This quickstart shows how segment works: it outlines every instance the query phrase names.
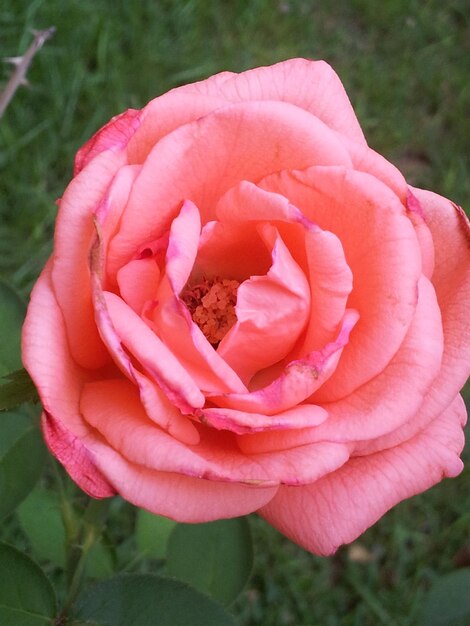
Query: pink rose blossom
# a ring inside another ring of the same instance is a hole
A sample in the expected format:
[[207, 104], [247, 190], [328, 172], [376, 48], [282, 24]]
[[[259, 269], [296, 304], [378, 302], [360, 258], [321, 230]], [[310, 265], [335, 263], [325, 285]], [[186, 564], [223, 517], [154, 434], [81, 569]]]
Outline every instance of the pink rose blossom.
[[139, 111], [132, 109], [112, 119], [77, 152], [75, 174], [60, 202], [53, 253], [33, 290], [23, 333], [23, 362], [38, 388], [44, 408], [42, 423], [47, 445], [83, 490], [98, 499], [118, 493], [136, 505], [183, 522], [203, 522], [256, 512], [305, 549], [325, 556], [359, 535], [398, 502], [460, 472], [466, 407], [458, 394], [470, 371], [470, 234], [466, 215], [450, 201], [431, 192], [410, 188], [398, 170], [368, 146], [340, 81], [327, 63], [296, 59], [238, 74], [226, 72], [159, 96]]

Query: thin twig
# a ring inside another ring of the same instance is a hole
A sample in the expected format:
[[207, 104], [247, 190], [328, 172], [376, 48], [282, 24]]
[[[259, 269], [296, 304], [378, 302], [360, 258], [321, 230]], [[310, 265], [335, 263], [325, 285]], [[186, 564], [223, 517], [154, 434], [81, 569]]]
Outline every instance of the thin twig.
[[35, 55], [43, 45], [55, 32], [55, 26], [42, 31], [33, 31], [34, 39], [32, 43], [23, 56], [4, 59], [16, 66], [4, 89], [0, 94], [0, 119], [14, 95], [19, 86], [26, 83], [25, 77], [29, 67]]

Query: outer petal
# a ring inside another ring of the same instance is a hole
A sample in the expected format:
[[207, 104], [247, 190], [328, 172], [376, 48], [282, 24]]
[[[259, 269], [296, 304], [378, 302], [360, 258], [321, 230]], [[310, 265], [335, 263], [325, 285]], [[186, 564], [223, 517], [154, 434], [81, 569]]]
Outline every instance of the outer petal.
[[404, 444], [377, 454], [352, 459], [343, 467], [309, 486], [301, 487], [281, 487], [273, 500], [259, 511], [266, 520], [294, 541], [308, 550], [321, 555], [331, 555], [341, 544], [351, 542], [396, 504], [402, 500], [424, 491], [444, 478], [458, 476], [463, 466], [458, 456], [463, 446], [462, 423], [466, 414], [462, 400], [458, 397], [447, 411], [437, 419], [423, 432]]
[[43, 271], [34, 288], [23, 329], [22, 342], [22, 359], [39, 392], [44, 409], [42, 423], [45, 439], [50, 449], [64, 465], [71, 476], [86, 492], [94, 497], [102, 497], [113, 495], [114, 491], [95, 464], [92, 456], [81, 440], [91, 432], [79, 413], [79, 401], [82, 385], [91, 377], [75, 364], [70, 355], [62, 315], [55, 298], [51, 285], [50, 276], [51, 264], [49, 263]]
[[239, 74], [221, 73], [206, 80], [184, 87], [185, 91], [220, 96], [232, 102], [251, 100], [279, 100], [291, 103], [311, 113], [323, 121], [327, 126], [360, 143], [365, 144], [364, 136], [343, 86], [336, 73], [326, 62], [298, 58], [281, 62], [271, 66], [256, 68]]
[[97, 498], [109, 497], [115, 495], [115, 490], [97, 467], [92, 455], [86, 445], [62, 425], [60, 421], [55, 419], [44, 411], [41, 423], [43, 434], [48, 447], [52, 453], [64, 466], [70, 476], [82, 490], [92, 497]]
[[237, 483], [227, 483], [189, 477], [184, 475], [152, 470], [129, 462], [102, 442], [96, 441], [92, 445], [96, 461], [100, 469], [119, 494], [134, 505], [144, 508], [156, 514], [167, 516], [180, 522], [199, 523], [225, 518], [237, 517], [251, 513], [265, 504], [274, 496], [278, 488], [277, 486], [264, 487], [244, 485]]
[[445, 395], [448, 402], [454, 395], [453, 391], [462, 387], [470, 373], [470, 319], [468, 314], [470, 303], [470, 223], [461, 209], [448, 200], [431, 192], [415, 189], [414, 193], [422, 205], [426, 222], [431, 231], [435, 246], [435, 268], [432, 277], [443, 319], [445, 342], [445, 359], [443, 365], [443, 372], [451, 374], [445, 382], [440, 377], [443, 384], [448, 384], [448, 389]]
[[364, 446], [372, 451], [390, 447], [408, 439], [424, 428], [444, 410], [456, 396], [465, 383], [470, 373], [470, 319], [468, 313], [470, 305], [470, 229], [468, 220], [462, 210], [448, 200], [431, 192], [412, 189], [422, 207], [427, 225], [431, 231], [435, 246], [435, 268], [432, 278], [441, 312], [444, 335], [444, 351], [441, 369], [415, 418], [392, 433]]
[[72, 181], [62, 197], [56, 225], [52, 273], [52, 281], [59, 305], [63, 313], [72, 355], [77, 362], [84, 367], [94, 368], [101, 367], [109, 358], [95, 326], [91, 294], [88, 257], [94, 232], [92, 217], [102, 200], [118, 169], [126, 163], [125, 151], [106, 150], [94, 158]]
[[219, 481], [273, 486], [280, 482], [288, 484], [304, 484], [313, 481], [343, 464], [349, 457], [348, 445], [325, 442], [280, 453], [276, 452], [249, 456], [240, 452], [232, 433], [222, 433], [209, 429], [202, 431], [200, 443], [190, 447], [176, 440], [149, 421], [141, 405], [137, 390], [124, 380], [110, 380], [96, 382], [86, 386], [82, 395], [81, 408], [85, 419], [103, 435], [114, 450], [130, 461], [154, 470], [179, 473], [189, 476]]
[[126, 147], [130, 139], [139, 127], [141, 114], [140, 110], [129, 109], [128, 110], [114, 117], [104, 126], [91, 137], [78, 151], [75, 158], [74, 171], [74, 177], [94, 158], [99, 154], [107, 150], [120, 150]]
[[216, 95], [189, 94], [183, 89], [177, 88], [158, 97], [149, 102], [140, 112], [139, 118], [140, 126], [130, 140], [128, 146], [129, 163], [143, 163], [157, 142], [175, 129], [189, 122], [196, 120], [227, 103], [225, 99]]
[[420, 292], [415, 316], [402, 345], [388, 366], [376, 377], [356, 390], [353, 394], [337, 401], [322, 405], [328, 413], [328, 419], [316, 427], [300, 429], [284, 432], [272, 432], [258, 433], [248, 440], [250, 451], [257, 451], [293, 447], [316, 441], [357, 441], [355, 454], [360, 454], [364, 449], [368, 452], [375, 451], [377, 439], [386, 433], [390, 433], [393, 441], [394, 432], [409, 421], [414, 423], [418, 411], [440, 369], [443, 347], [443, 337], [440, 314], [433, 287], [423, 276], [419, 284]]

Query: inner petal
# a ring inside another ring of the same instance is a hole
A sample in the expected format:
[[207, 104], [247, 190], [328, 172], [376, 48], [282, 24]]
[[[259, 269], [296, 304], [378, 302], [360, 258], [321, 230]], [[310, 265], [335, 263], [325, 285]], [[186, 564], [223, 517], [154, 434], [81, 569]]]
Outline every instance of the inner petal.
[[271, 248], [272, 265], [265, 276], [254, 276], [243, 282], [239, 289], [236, 307], [237, 322], [219, 345], [218, 352], [238, 374], [246, 385], [257, 372], [287, 357], [299, 338], [307, 323], [310, 304], [310, 294], [307, 281], [302, 271], [293, 259], [275, 227], [269, 224], [260, 224], [258, 229], [266, 244]]

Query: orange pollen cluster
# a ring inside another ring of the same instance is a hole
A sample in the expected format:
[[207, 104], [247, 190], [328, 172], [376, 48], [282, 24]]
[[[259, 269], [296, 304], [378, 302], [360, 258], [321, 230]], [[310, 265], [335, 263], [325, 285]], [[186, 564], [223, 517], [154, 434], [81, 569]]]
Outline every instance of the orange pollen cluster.
[[187, 285], [181, 294], [181, 298], [190, 312], [193, 320], [199, 327], [212, 345], [217, 346], [228, 331], [236, 322], [235, 308], [237, 292], [239, 285], [238, 281], [230, 279], [222, 279], [217, 276], [211, 279], [203, 278], [201, 282], [193, 286]]

